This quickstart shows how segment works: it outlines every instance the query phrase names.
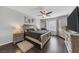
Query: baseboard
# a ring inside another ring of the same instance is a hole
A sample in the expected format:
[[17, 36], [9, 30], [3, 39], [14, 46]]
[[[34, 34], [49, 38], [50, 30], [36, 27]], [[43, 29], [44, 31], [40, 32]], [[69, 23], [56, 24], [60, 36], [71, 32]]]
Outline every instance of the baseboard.
[[12, 43], [14, 42], [12, 41], [10, 42], [9, 42], [1, 44], [0, 45], [1, 46]]

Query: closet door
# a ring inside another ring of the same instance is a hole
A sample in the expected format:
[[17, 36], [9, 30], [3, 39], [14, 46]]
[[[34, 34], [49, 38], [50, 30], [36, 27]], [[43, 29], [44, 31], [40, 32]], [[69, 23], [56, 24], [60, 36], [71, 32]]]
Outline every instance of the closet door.
[[51, 31], [52, 35], [56, 35], [57, 29], [56, 31], [57, 23], [56, 19], [48, 19], [46, 25], [47, 30]]

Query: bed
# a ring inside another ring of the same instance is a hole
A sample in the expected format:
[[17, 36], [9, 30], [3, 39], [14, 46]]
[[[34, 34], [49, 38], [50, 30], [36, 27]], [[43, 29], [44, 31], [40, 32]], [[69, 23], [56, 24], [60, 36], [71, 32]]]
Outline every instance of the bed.
[[50, 38], [51, 32], [47, 31], [37, 30], [39, 31], [30, 31], [24, 32], [24, 37], [40, 45], [41, 49], [43, 48], [43, 47]]

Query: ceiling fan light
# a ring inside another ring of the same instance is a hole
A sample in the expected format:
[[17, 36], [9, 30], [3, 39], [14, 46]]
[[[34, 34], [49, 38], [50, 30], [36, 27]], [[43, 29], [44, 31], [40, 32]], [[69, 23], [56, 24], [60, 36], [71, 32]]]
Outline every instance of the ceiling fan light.
[[43, 15], [44, 19], [46, 16], [47, 15]]

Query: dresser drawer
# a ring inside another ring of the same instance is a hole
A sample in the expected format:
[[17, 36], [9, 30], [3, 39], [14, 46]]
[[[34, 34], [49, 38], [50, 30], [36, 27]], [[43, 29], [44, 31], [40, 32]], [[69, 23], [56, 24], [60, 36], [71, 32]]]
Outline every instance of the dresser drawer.
[[24, 40], [24, 34], [22, 33], [15, 33], [17, 34], [13, 34], [13, 42], [14, 44], [23, 40]]

